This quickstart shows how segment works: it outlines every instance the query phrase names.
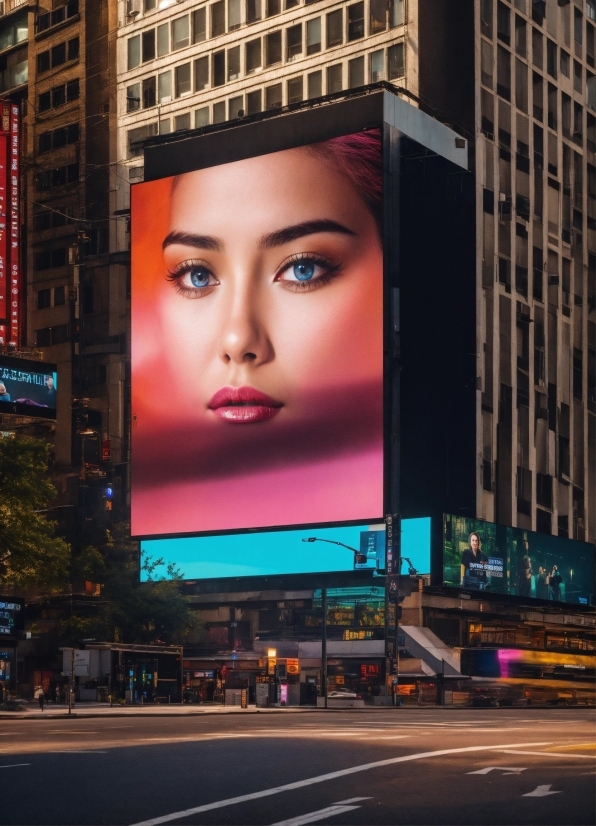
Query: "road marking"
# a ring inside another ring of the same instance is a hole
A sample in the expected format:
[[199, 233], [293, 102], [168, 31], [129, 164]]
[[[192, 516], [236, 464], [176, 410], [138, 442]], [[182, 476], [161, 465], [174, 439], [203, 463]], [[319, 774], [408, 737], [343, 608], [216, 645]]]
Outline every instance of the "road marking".
[[350, 805], [345, 805], [353, 802], [365, 800], [371, 798], [362, 797], [358, 797], [348, 800], [339, 802], [320, 810], [277, 822], [272, 826], [300, 826], [341, 814], [360, 808], [360, 806]]
[[77, 750], [64, 749], [60, 750], [56, 750], [47, 752], [47, 753], [52, 754], [105, 754], [109, 753], [105, 750]]
[[561, 758], [573, 758], [593, 760], [596, 759], [596, 756], [579, 754], [556, 753], [549, 751], [527, 751], [508, 749], [496, 749], [493, 750], [498, 750], [504, 753], [509, 754], [531, 755]]
[[510, 774], [514, 774], [519, 775], [519, 773], [527, 769], [525, 768], [517, 768], [497, 767], [491, 766], [475, 771], [465, 773], [471, 775], [485, 775], [489, 773], [494, 770], [500, 771], [504, 773], [505, 775]]
[[0, 769], [16, 767], [29, 766], [32, 764], [28, 763], [21, 763], [19, 764], [12, 764], [2, 765], [1, 764]]
[[544, 797], [550, 795], [562, 793], [562, 791], [550, 791], [551, 787], [551, 784], [547, 785], [540, 785], [536, 787], [536, 789], [531, 792], [527, 793], [521, 796], [528, 797]]
[[581, 744], [576, 744], [561, 746], [554, 746], [549, 748], [548, 751], [561, 750], [584, 749], [596, 750], [596, 743], [587, 743]]
[[479, 746], [463, 747], [411, 754], [360, 765], [313, 777], [280, 786], [214, 802], [161, 816], [137, 823], [132, 826], [156, 826], [196, 814], [221, 808], [278, 794], [287, 791], [291, 791], [369, 770], [412, 761], [455, 754], [461, 754], [512, 748], [516, 746], [547, 746], [552, 745], [552, 741], [541, 742], [507, 744], [496, 746]]

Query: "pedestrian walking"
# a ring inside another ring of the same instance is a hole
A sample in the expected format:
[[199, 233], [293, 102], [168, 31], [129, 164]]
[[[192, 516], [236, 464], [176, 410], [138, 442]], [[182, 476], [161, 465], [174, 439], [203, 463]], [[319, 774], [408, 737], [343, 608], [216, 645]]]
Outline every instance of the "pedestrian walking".
[[45, 696], [42, 690], [39, 694], [38, 699], [41, 711], [43, 712], [44, 708]]

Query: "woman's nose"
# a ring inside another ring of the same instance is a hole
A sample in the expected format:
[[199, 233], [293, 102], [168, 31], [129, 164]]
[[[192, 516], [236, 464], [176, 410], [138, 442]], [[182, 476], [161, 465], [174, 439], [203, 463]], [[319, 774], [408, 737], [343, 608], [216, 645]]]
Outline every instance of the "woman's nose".
[[223, 329], [220, 344], [220, 356], [227, 363], [259, 365], [270, 360], [273, 354], [273, 348], [266, 330], [266, 326], [259, 317], [255, 307], [251, 304], [250, 300], [245, 300], [233, 307]]

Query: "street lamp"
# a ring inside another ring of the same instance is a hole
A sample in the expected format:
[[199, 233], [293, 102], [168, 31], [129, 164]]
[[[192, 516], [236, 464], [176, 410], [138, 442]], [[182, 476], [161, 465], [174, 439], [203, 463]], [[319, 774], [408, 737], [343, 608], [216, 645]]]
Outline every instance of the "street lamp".
[[302, 541], [311, 543], [317, 541], [325, 542], [343, 547], [353, 552], [355, 556], [354, 560], [356, 564], [366, 564], [367, 560], [367, 556], [356, 549], [342, 542], [314, 537], [302, 538]]

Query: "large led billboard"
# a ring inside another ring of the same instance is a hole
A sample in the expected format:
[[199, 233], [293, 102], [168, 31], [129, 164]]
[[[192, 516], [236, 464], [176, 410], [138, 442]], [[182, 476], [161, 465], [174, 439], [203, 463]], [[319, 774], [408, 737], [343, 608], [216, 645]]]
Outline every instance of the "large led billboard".
[[595, 548], [588, 543], [453, 515], [444, 515], [443, 584], [464, 589], [585, 605], [594, 604]]
[[0, 413], [11, 413], [23, 416], [39, 417], [56, 419], [56, 399], [58, 380], [57, 365], [7, 356], [0, 356]]
[[[184, 537], [141, 541], [141, 551], [143, 559], [162, 560], [162, 564], [153, 572], [153, 576], [165, 575], [168, 565], [175, 565], [184, 580], [201, 580], [217, 578], [336, 572], [358, 570], [383, 571], [385, 567], [385, 525], [376, 525], [265, 532], [201, 537]], [[430, 518], [402, 519], [401, 554], [420, 574], [430, 572]], [[141, 579], [147, 579], [147, 572], [141, 569]], [[402, 570], [407, 570], [405, 561]]]
[[376, 128], [135, 185], [132, 192], [132, 404], [133, 417], [132, 534], [142, 536], [222, 531], [277, 526], [373, 521], [384, 517], [382, 160], [381, 129]]

